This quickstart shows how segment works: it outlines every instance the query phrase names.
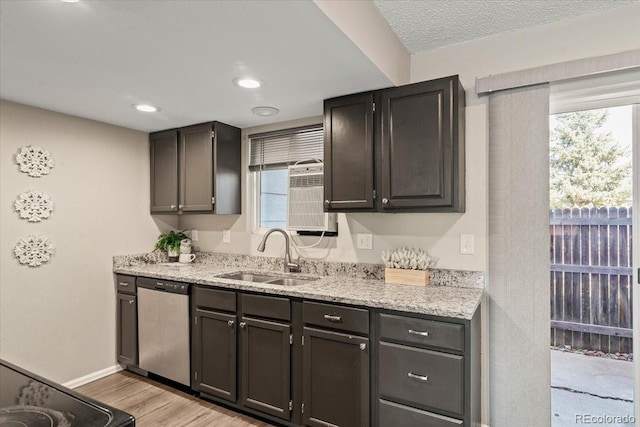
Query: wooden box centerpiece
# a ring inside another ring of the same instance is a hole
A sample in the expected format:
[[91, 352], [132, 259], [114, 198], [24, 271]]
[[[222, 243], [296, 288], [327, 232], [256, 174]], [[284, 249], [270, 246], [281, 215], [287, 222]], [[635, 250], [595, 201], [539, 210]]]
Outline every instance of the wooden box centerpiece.
[[405, 248], [401, 248], [390, 251], [383, 251], [382, 256], [385, 266], [385, 283], [415, 285], [428, 286], [430, 276], [429, 271], [435, 264], [437, 259], [431, 256], [425, 251], [421, 249]]

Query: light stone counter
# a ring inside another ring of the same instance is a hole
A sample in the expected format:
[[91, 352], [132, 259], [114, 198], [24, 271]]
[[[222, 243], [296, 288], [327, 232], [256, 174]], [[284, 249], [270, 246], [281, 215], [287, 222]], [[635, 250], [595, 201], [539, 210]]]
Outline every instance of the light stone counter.
[[[483, 293], [482, 288], [438, 285], [422, 286], [385, 284], [381, 278], [363, 278], [349, 271], [344, 274], [328, 271], [324, 275], [310, 274], [306, 272], [286, 274], [271, 267], [277, 264], [277, 259], [258, 260], [259, 266], [244, 259], [240, 261], [231, 257], [210, 257], [203, 262], [184, 265], [164, 265], [158, 262], [163, 260], [145, 256], [114, 257], [114, 273], [169, 280], [248, 291], [354, 305], [470, 320], [478, 307]], [[238, 271], [265, 273], [300, 278], [317, 279], [309, 283], [295, 286], [285, 286], [228, 279], [221, 276]]]

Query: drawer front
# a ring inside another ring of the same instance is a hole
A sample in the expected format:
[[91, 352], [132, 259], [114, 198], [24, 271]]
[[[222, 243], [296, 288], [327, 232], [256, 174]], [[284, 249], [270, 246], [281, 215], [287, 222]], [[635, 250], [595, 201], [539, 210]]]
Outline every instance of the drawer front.
[[123, 293], [136, 294], [136, 283], [135, 285], [136, 277], [132, 276], [120, 275], [116, 275], [117, 291]]
[[242, 314], [279, 320], [290, 321], [291, 319], [290, 300], [286, 298], [247, 294], [242, 294], [241, 298], [242, 302]]
[[382, 400], [379, 400], [379, 423], [380, 427], [393, 427], [397, 426], [408, 427], [422, 427], [426, 426], [433, 427], [455, 427], [463, 425], [463, 421], [456, 419], [443, 416], [432, 413]]
[[462, 325], [430, 320], [385, 314], [380, 314], [380, 339], [398, 341], [406, 344], [438, 347], [444, 349], [464, 352], [464, 326]]
[[195, 305], [200, 308], [220, 310], [230, 312], [236, 312], [236, 293], [232, 291], [226, 291], [199, 287], [195, 287], [194, 292]]
[[379, 346], [379, 373], [380, 395], [384, 398], [446, 411], [457, 416], [463, 416], [464, 390], [464, 360], [463, 356], [454, 355], [382, 342]]
[[346, 331], [368, 335], [369, 333], [369, 312], [365, 309], [361, 309], [305, 301], [303, 304], [303, 319], [305, 324], [313, 325]]

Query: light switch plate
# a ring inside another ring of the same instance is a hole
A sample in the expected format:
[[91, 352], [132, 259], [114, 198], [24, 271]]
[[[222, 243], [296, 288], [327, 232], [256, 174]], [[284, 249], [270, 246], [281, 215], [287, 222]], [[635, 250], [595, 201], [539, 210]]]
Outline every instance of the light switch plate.
[[231, 237], [230, 230], [228, 229], [224, 229], [223, 232], [223, 243], [230, 243], [231, 241]]
[[460, 234], [460, 254], [470, 255], [475, 254], [475, 236], [472, 234]]
[[373, 248], [373, 235], [368, 233], [358, 233], [357, 236], [357, 249], [372, 250]]
[[194, 241], [198, 241], [198, 230], [194, 229], [192, 229], [191, 232], [191, 240]]

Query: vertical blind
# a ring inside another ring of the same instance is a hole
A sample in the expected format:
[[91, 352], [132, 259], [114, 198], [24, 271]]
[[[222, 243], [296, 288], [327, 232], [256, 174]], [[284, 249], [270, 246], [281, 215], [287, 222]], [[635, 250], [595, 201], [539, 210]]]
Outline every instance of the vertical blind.
[[491, 93], [489, 97], [489, 224], [488, 306], [489, 354], [490, 419], [492, 426], [519, 425], [549, 427], [551, 415], [549, 336], [550, 331], [549, 240], [548, 222], [549, 184], [549, 85], [537, 85]]
[[323, 124], [314, 125], [258, 134], [249, 135], [250, 143], [250, 161], [249, 166], [250, 170], [270, 169], [281, 168], [300, 162], [316, 159], [323, 160]]

